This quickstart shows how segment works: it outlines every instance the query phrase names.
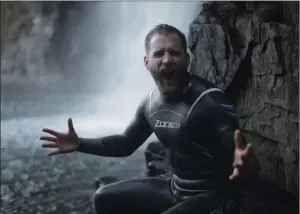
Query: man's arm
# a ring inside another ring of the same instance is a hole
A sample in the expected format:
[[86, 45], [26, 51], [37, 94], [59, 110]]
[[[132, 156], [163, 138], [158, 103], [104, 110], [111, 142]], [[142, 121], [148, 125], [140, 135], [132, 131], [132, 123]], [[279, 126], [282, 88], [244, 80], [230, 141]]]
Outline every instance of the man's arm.
[[[216, 133], [221, 141], [224, 151], [222, 156], [228, 164], [232, 164], [240, 160], [244, 163], [235, 168], [239, 170], [239, 174], [244, 174], [237, 177], [243, 177], [244, 181], [248, 179], [253, 179], [256, 175], [257, 177], [260, 170], [259, 163], [257, 158], [253, 152], [248, 150], [248, 154], [242, 158], [241, 154], [234, 154], [239, 150], [245, 152], [248, 145], [243, 135], [239, 135], [241, 139], [235, 139], [235, 131], [239, 129], [238, 120], [235, 109], [231, 102], [227, 99], [224, 93], [220, 91], [216, 91], [211, 93], [207, 97], [210, 108], [209, 113], [211, 119]], [[233, 165], [227, 165], [230, 167]]]
[[230, 163], [233, 163], [235, 149], [234, 134], [237, 129], [239, 129], [238, 120], [236, 114], [235, 108], [231, 102], [227, 99], [225, 94], [221, 91], [214, 91], [207, 94], [202, 98], [205, 104], [205, 113], [209, 118], [210, 122], [213, 126], [214, 132], [216, 133], [222, 144], [223, 151], [222, 153], [227, 159]]
[[138, 108], [134, 118], [129, 125], [122, 134], [117, 135], [113, 135], [100, 138], [91, 139], [83, 138], [79, 138], [80, 142], [78, 149], [79, 153], [80, 152], [102, 156], [111, 157], [125, 157], [130, 155], [152, 134], [152, 130], [146, 119], [144, 114], [145, 102], [142, 102]]

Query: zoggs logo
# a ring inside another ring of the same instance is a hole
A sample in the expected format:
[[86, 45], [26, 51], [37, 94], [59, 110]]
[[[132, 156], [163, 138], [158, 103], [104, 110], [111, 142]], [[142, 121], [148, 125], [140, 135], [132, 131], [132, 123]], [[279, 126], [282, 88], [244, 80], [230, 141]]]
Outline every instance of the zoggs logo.
[[176, 122], [163, 121], [157, 120], [156, 121], [155, 127], [160, 128], [165, 128], [176, 129], [180, 128], [180, 123]]

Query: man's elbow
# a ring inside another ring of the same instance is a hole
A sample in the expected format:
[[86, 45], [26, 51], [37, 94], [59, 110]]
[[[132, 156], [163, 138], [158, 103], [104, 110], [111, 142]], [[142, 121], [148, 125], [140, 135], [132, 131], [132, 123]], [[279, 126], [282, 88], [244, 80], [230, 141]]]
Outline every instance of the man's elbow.
[[131, 156], [134, 152], [135, 151], [130, 151], [132, 152], [128, 152], [122, 157], [127, 157]]
[[131, 149], [125, 148], [127, 149], [120, 149], [118, 153], [117, 157], [128, 157], [132, 155], [136, 150], [137, 149]]
[[124, 139], [124, 143], [120, 149], [120, 151], [122, 155], [122, 157], [126, 157], [130, 156], [138, 149], [141, 144], [125, 137]]

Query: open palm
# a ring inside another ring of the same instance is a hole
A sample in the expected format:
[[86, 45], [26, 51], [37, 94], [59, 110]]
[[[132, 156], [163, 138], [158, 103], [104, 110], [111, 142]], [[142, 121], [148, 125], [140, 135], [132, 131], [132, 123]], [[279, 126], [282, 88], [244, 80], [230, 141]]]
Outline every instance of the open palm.
[[46, 133], [53, 135], [51, 136], [44, 136], [40, 137], [40, 140], [51, 142], [52, 143], [46, 143], [42, 144], [42, 147], [47, 148], [53, 148], [57, 149], [52, 152], [48, 154], [51, 155], [55, 155], [64, 153], [68, 153], [76, 151], [79, 144], [79, 139], [75, 131], [73, 125], [72, 120], [70, 117], [68, 120], [68, 129], [69, 129], [67, 133], [63, 133], [55, 131], [51, 129], [45, 128], [41, 130]]
[[244, 178], [259, 171], [259, 163], [253, 151], [253, 148], [251, 143], [247, 143], [245, 146], [245, 141], [243, 136], [240, 130], [236, 130], [234, 135], [235, 147], [234, 160], [233, 167], [233, 171], [229, 178], [232, 180], [240, 178]]

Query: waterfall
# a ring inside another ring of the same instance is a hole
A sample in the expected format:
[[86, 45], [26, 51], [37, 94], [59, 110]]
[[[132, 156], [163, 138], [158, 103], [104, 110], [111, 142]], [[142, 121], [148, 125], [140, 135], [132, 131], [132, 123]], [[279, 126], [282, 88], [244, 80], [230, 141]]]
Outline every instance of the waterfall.
[[[85, 183], [96, 177], [105, 173], [111, 173], [109, 169], [122, 169], [119, 175], [132, 168], [137, 175], [144, 164], [144, 158], [141, 150], [126, 159], [114, 159], [104, 158], [78, 153], [57, 156], [50, 158], [46, 156], [47, 150], [39, 148], [41, 143], [38, 139], [42, 135], [41, 128], [46, 127], [63, 132], [67, 131], [67, 118], [72, 116], [75, 130], [80, 137], [94, 137], [121, 132], [132, 118], [140, 101], [155, 85], [150, 74], [145, 68], [143, 62], [144, 52], [144, 39], [149, 30], [155, 25], [162, 23], [170, 24], [178, 28], [187, 35], [190, 24], [200, 10], [201, 2], [172, 2], [168, 3], [160, 2], [81, 2], [79, 10], [66, 14], [68, 22], [60, 28], [61, 32], [56, 34], [56, 38], [52, 40], [52, 50], [59, 66], [53, 64], [53, 68], [60, 67], [61, 70], [55, 72], [58, 76], [49, 81], [50, 77], [44, 70], [38, 77], [33, 76], [29, 83], [21, 78], [22, 85], [9, 84], [9, 88], [5, 90], [5, 102], [1, 102], [1, 168], [2, 172], [1, 181], [1, 197], [3, 201], [1, 209], [4, 213], [22, 212], [27, 213], [50, 213], [54, 211], [58, 213], [87, 213], [88, 204], [82, 207], [82, 201], [86, 200], [87, 190], [91, 191], [92, 183]], [[42, 79], [42, 87], [38, 88], [34, 83]], [[70, 198], [68, 204], [65, 199], [61, 205], [60, 198]], [[73, 79], [77, 78], [83, 82], [79, 85]], [[69, 186], [77, 190], [70, 194]], [[77, 89], [86, 86], [84, 92]], [[65, 89], [66, 85], [75, 91]], [[55, 91], [47, 90], [51, 86]], [[41, 206], [48, 203], [52, 206]]]
[[[176, 27], [187, 35], [190, 24], [200, 11], [201, 2], [90, 2], [81, 4], [79, 10], [68, 12], [63, 32], [59, 32], [60, 36], [56, 38], [56, 42], [53, 47], [60, 47], [56, 53], [60, 53], [57, 59], [59, 64], [63, 65], [62, 70], [64, 77], [56, 83], [52, 81], [49, 85], [56, 90], [54, 94], [49, 93], [48, 90], [37, 90], [30, 84], [24, 87], [33, 88], [28, 96], [23, 89], [15, 95], [7, 95], [10, 101], [1, 105], [1, 112], [9, 118], [13, 118], [17, 114], [29, 117], [34, 116], [49, 116], [56, 114], [59, 119], [52, 120], [43, 125], [60, 129], [66, 126], [66, 119], [71, 116], [74, 120], [74, 126], [81, 135], [82, 128], [89, 133], [106, 134], [105, 130], [122, 131], [132, 118], [140, 101], [144, 98], [155, 85], [150, 74], [144, 66], [143, 58], [145, 54], [144, 41], [146, 34], [157, 24], [166, 23]], [[75, 91], [82, 87], [86, 88], [84, 93], [72, 95], [64, 88], [69, 85]], [[71, 80], [79, 77], [84, 84], [76, 85]], [[9, 129], [12, 135], [15, 129]], [[43, 78], [47, 80], [47, 74]]]
[[[22, 88], [4, 97], [10, 100], [1, 106], [1, 111], [6, 118], [12, 118], [17, 114], [26, 116], [49, 116], [60, 113], [61, 119], [55, 121], [59, 123], [69, 117], [75, 118], [75, 127], [81, 127], [102, 130], [99, 126], [111, 127], [116, 126], [121, 131], [132, 118], [139, 103], [155, 85], [150, 74], [144, 66], [143, 58], [145, 54], [144, 41], [146, 34], [157, 24], [166, 23], [176, 27], [187, 35], [190, 24], [200, 11], [202, 3], [198, 2], [89, 2], [87, 3], [80, 3], [76, 10], [71, 10], [65, 15], [66, 19], [61, 28], [57, 28], [59, 32], [54, 32], [55, 40], [52, 39], [52, 49], [57, 50], [52, 53], [57, 56], [56, 61], [62, 69], [54, 73], [62, 72], [60, 80], [51, 81], [45, 89], [41, 90], [35, 88], [34, 84], [22, 84], [27, 88], [34, 88], [28, 92]], [[47, 83], [49, 77], [45, 74], [37, 77]], [[71, 80], [78, 78], [82, 84], [78, 85]], [[79, 88], [85, 88], [84, 92], [76, 94]], [[50, 93], [47, 87], [52, 87], [56, 91]], [[66, 126], [64, 121], [63, 125], [53, 124], [54, 127]], [[64, 88], [70, 85], [71, 91]], [[13, 85], [13, 90], [17, 89]]]
[[[187, 35], [189, 29], [189, 25], [200, 11], [201, 2], [104, 2], [100, 2], [86, 10], [95, 21], [87, 22], [91, 28], [88, 32], [93, 33], [93, 42], [97, 41], [93, 47], [93, 52], [85, 53], [90, 63], [85, 63], [84, 71], [87, 72], [90, 82], [89, 87], [99, 87], [103, 88], [103, 93], [99, 94], [99, 111], [105, 111], [105, 115], [110, 115], [115, 118], [122, 119], [127, 122], [132, 117], [137, 106], [143, 97], [145, 97], [154, 86], [154, 82], [150, 74], [144, 66], [143, 58], [145, 54], [144, 45], [144, 40], [146, 35], [155, 25], [163, 23], [169, 24], [176, 27]], [[75, 45], [81, 41], [73, 41]], [[99, 35], [98, 41], [94, 35]], [[95, 57], [95, 51], [99, 57]]]

